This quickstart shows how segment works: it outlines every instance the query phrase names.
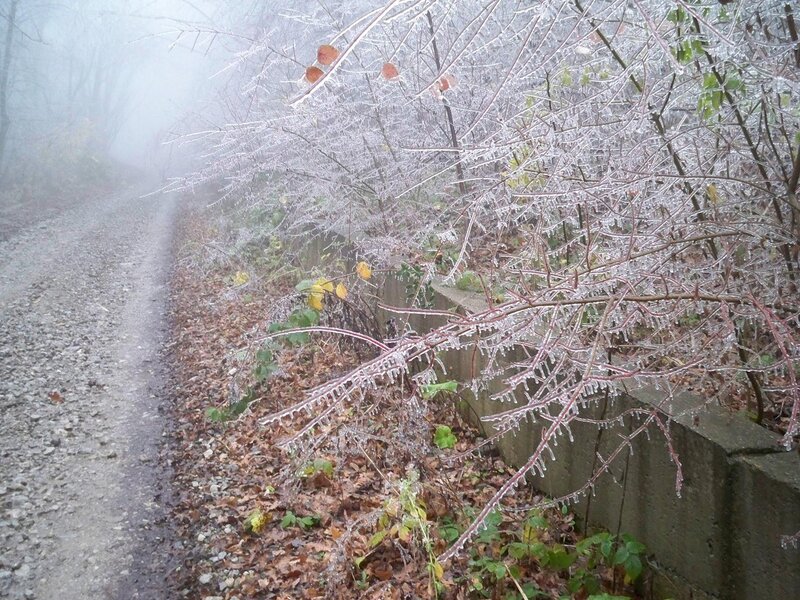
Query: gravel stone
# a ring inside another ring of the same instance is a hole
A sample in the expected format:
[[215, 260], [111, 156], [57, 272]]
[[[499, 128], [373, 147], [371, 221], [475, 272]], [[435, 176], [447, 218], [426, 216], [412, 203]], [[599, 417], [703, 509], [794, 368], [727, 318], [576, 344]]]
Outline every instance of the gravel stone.
[[[118, 193], [85, 198], [70, 205], [38, 206], [35, 214], [12, 218], [0, 237], [0, 494], [0, 598], [168, 598], [165, 586], [168, 557], [159, 544], [170, 547], [164, 498], [168, 496], [166, 469], [158, 459], [166, 424], [157, 408], [165, 404], [162, 348], [166, 342], [166, 285], [171, 258], [173, 221], [178, 199], [156, 195], [143, 197], [148, 190], [142, 186]], [[104, 460], [96, 448], [112, 442], [116, 460]]]

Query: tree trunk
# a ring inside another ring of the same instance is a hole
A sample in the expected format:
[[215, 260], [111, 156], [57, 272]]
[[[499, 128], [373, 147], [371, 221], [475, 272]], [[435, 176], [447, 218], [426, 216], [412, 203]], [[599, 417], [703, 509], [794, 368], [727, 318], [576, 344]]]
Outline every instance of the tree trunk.
[[9, 93], [8, 90], [8, 84], [10, 72], [11, 56], [11, 52], [18, 0], [11, 0], [10, 8], [8, 14], [3, 56], [2, 65], [0, 68], [0, 166], [2, 166], [10, 122], [7, 105]]

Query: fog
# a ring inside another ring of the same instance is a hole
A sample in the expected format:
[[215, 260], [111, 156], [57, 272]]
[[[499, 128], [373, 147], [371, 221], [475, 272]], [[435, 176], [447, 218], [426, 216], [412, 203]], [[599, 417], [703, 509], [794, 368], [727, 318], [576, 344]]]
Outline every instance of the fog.
[[[228, 11], [223, 3], [197, 0], [66, 0], [56, 3], [34, 0], [0, 0], [0, 154], [0, 176], [3, 185], [29, 180], [37, 173], [56, 182], [60, 175], [81, 176], [83, 170], [102, 163], [121, 163], [165, 177], [176, 174], [187, 166], [179, 157], [179, 144], [169, 144], [188, 132], [203, 119], [211, 118], [206, 101], [224, 81], [226, 64], [233, 49], [223, 32]], [[65, 172], [77, 168], [77, 174]]]

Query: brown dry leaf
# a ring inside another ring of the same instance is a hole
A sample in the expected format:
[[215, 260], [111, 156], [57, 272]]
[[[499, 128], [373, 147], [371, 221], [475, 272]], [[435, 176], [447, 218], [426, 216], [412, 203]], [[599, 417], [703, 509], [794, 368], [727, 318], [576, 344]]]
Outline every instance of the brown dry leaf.
[[382, 561], [370, 564], [369, 569], [374, 577], [382, 581], [387, 581], [392, 578], [393, 574], [393, 570], [390, 564]]
[[305, 78], [307, 82], [312, 84], [318, 81], [324, 74], [322, 70], [315, 66], [311, 66], [306, 68], [305, 74]]
[[382, 65], [381, 74], [385, 79], [390, 80], [395, 79], [399, 77], [399, 72], [395, 65], [391, 63], [387, 62]]
[[[257, 426], [259, 417], [302, 400], [304, 390], [329, 379], [331, 373], [346, 370], [358, 360], [355, 354], [331, 344], [329, 351], [312, 355], [302, 348], [288, 351], [281, 361], [286, 375], [275, 379], [264, 399], [252, 405], [252, 414], [243, 415], [241, 425], [223, 430], [204, 419], [205, 408], [228, 394], [228, 369], [220, 367], [220, 357], [229, 355], [232, 348], [241, 348], [246, 335], [270, 313], [272, 297], [292, 292], [290, 285], [270, 290], [250, 303], [219, 303], [231, 284], [229, 271], [199, 275], [187, 266], [176, 275], [174, 294], [181, 307], [175, 316], [177, 345], [173, 348], [179, 365], [181, 403], [175, 408], [179, 446], [175, 458], [178, 481], [178, 505], [173, 514], [181, 538], [204, 553], [217, 554], [223, 550], [229, 555], [222, 564], [226, 569], [234, 564], [243, 573], [226, 593], [227, 597], [311, 598], [329, 591], [334, 598], [372, 598], [432, 597], [431, 576], [425, 553], [401, 565], [398, 545], [387, 545], [372, 553], [362, 568], [372, 577], [370, 593], [356, 589], [349, 570], [352, 560], [373, 550], [367, 543], [374, 532], [350, 527], [372, 511], [384, 510], [383, 481], [363, 454], [343, 456], [335, 477], [316, 476], [305, 480], [305, 485], [294, 490], [287, 505], [279, 474], [286, 466], [286, 457], [274, 442], [296, 430], [301, 424], [288, 422], [267, 431]], [[483, 506], [506, 480], [507, 465], [485, 456], [469, 467], [451, 468], [434, 459], [425, 460], [422, 469], [441, 476], [444, 487], [426, 487], [424, 497], [428, 518], [447, 513], [447, 508], [463, 505]], [[405, 475], [405, 460], [394, 461], [383, 443], [371, 440], [364, 449], [397, 479]], [[267, 518], [290, 507], [297, 515], [316, 515], [321, 521], [311, 529], [281, 528], [279, 520]], [[389, 430], [397, 410], [405, 411], [400, 392], [367, 425], [371, 432]], [[203, 564], [187, 559], [176, 577], [192, 597], [203, 597], [197, 587]], [[345, 552], [344, 569], [334, 587], [320, 591], [320, 574], [328, 569], [337, 552]], [[240, 524], [253, 508], [260, 508], [267, 517], [259, 536], [244, 536]], [[561, 542], [574, 539], [574, 526], [556, 514], [550, 518], [552, 534]], [[433, 572], [447, 587], [447, 597], [467, 598], [466, 586], [437, 569]], [[545, 573], [540, 585], [555, 597], [565, 584], [559, 573]], [[202, 460], [205, 439], [215, 439], [225, 460]], [[438, 407], [434, 421], [462, 423], [452, 408]], [[528, 491], [523, 490], [507, 498], [510, 510], [528, 505]], [[222, 493], [208, 495], [208, 483], [222, 476], [229, 484]], [[459, 440], [472, 441], [476, 433], [459, 424]], [[208, 227], [198, 216], [194, 239], [207, 237], [201, 233]], [[358, 277], [372, 277], [370, 265], [363, 263]], [[433, 542], [436, 553], [443, 551], [445, 542], [437, 535]], [[316, 291], [323, 296], [331, 292], [326, 279]], [[329, 425], [333, 430], [343, 422], [334, 417]], [[537, 574], [525, 571], [527, 579], [536, 581]], [[207, 539], [203, 544], [196, 539], [201, 531]], [[188, 485], [192, 481], [204, 482], [199, 488]], [[465, 559], [453, 569], [464, 569]]]
[[333, 45], [324, 44], [319, 47], [317, 53], [317, 59], [319, 63], [326, 66], [330, 65], [338, 58], [340, 54], [338, 50]]
[[48, 396], [52, 403], [56, 404], [60, 404], [63, 403], [64, 399], [61, 393], [57, 390], [52, 390], [48, 395]]

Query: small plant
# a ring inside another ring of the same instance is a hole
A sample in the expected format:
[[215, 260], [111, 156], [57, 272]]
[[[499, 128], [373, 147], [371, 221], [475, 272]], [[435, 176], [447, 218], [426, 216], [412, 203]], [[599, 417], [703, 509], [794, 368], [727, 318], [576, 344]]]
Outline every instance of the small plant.
[[300, 476], [306, 478], [312, 477], [320, 473], [325, 474], [329, 479], [333, 477], [333, 464], [330, 460], [319, 458], [317, 458], [302, 468], [299, 473]]
[[456, 437], [449, 426], [443, 425], [437, 425], [433, 440], [435, 445], [440, 449], [450, 449], [454, 447], [457, 441]]
[[634, 540], [631, 536], [624, 534], [618, 538], [607, 532], [601, 532], [578, 542], [575, 549], [578, 555], [586, 557], [586, 571], [579, 570], [575, 573], [574, 582], [570, 581], [570, 590], [576, 592], [582, 589], [590, 593], [596, 593], [599, 589], [599, 582], [592, 583], [588, 572], [602, 565], [614, 571], [615, 577], [621, 571], [624, 583], [630, 584], [637, 580], [641, 573], [643, 568], [641, 556], [645, 549], [644, 545]]
[[457, 390], [457, 382], [451, 380], [445, 382], [420, 385], [420, 391], [424, 399], [429, 400], [436, 396], [438, 394], [442, 392], [455, 393]]
[[206, 418], [212, 422], [223, 423], [234, 420], [240, 416], [256, 398], [256, 393], [252, 388], [248, 388], [246, 393], [237, 401], [232, 403], [228, 406], [224, 407], [209, 407], [206, 411]]
[[430, 280], [425, 278], [425, 272], [421, 266], [402, 263], [397, 272], [399, 279], [405, 283], [405, 294], [407, 299], [411, 305], [423, 308], [429, 308], [433, 306], [435, 294]]
[[258, 351], [255, 354], [256, 364], [254, 370], [254, 376], [257, 382], [263, 382], [278, 370], [278, 366], [275, 357], [274, 352], [272, 347], [265, 347]]
[[[312, 308], [300, 308], [291, 313], [286, 322], [272, 323], [268, 329], [269, 333], [275, 333], [287, 330], [300, 328], [313, 327], [319, 323], [319, 311]], [[281, 338], [289, 345], [295, 347], [306, 345], [310, 340], [309, 333], [301, 332], [287, 334]]]
[[[617, 537], [607, 532], [599, 533], [580, 541], [573, 547], [554, 541], [547, 518], [540, 511], [532, 511], [516, 530], [502, 530], [503, 516], [495, 510], [486, 518], [485, 527], [475, 539], [476, 547], [472, 549], [465, 579], [471, 591], [480, 597], [531, 598], [545, 596], [533, 582], [525, 581], [532, 574], [543, 570], [568, 576], [567, 587], [571, 597], [624, 598], [605, 594], [604, 588], [616, 592], [618, 580], [630, 585], [641, 575], [644, 546], [627, 535]], [[607, 581], [609, 570], [613, 575], [612, 582]], [[452, 535], [459, 535], [458, 527], [453, 529]]]
[[285, 529], [292, 527], [298, 527], [304, 530], [309, 529], [319, 524], [320, 520], [320, 517], [313, 515], [299, 516], [288, 509], [280, 523], [281, 527]]
[[474, 271], [466, 271], [456, 281], [455, 285], [457, 289], [464, 291], [482, 292], [484, 290], [484, 286], [479, 276]]
[[[395, 538], [402, 543], [409, 544], [415, 539], [426, 554], [431, 587], [436, 597], [443, 591], [444, 567], [437, 561], [434, 549], [434, 539], [432, 533], [432, 525], [428, 520], [426, 508], [421, 496], [421, 488], [418, 472], [411, 470], [407, 478], [399, 482], [397, 489], [397, 496], [386, 501], [378, 521], [378, 529], [369, 540], [369, 548], [376, 549], [386, 538]], [[365, 557], [361, 557], [355, 561], [359, 567]]]

